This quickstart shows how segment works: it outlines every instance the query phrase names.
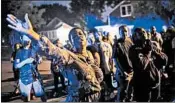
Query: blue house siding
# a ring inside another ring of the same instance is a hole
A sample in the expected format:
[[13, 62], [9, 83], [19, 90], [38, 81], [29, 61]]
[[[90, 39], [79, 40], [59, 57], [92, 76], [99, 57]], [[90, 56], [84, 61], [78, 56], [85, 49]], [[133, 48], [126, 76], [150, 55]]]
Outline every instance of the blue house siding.
[[86, 14], [85, 16], [85, 20], [87, 24], [86, 23], [87, 28], [92, 29], [96, 26], [101, 26], [106, 24], [101, 20], [101, 19], [94, 15], [90, 14]]
[[[142, 27], [146, 29], [146, 30], [150, 29], [151, 26], [156, 26], [158, 32], [160, 32], [162, 30], [162, 26], [167, 24], [166, 23], [166, 22], [158, 16], [154, 16], [154, 17], [153, 19], [153, 15], [150, 14], [150, 15], [142, 17], [137, 17], [133, 19], [123, 18], [120, 17], [120, 18], [110, 16], [110, 22], [111, 26], [116, 25], [114, 24], [119, 24], [134, 25], [134, 29], [136, 27]], [[87, 28], [91, 29], [95, 27], [96, 26], [102, 26], [106, 24], [107, 23], [104, 23], [101, 19], [96, 16], [91, 14], [87, 14], [85, 18], [85, 20], [87, 23]]]

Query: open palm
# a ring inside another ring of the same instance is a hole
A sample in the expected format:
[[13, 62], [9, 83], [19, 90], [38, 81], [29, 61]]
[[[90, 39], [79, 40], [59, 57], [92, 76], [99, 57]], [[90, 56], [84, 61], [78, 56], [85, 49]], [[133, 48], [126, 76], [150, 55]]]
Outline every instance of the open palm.
[[26, 33], [26, 34], [30, 34], [31, 31], [33, 31], [33, 28], [29, 19], [28, 18], [28, 14], [25, 15], [25, 23], [18, 19], [14, 16], [12, 14], [8, 14], [6, 19], [10, 24], [9, 23], [8, 27], [19, 32]]

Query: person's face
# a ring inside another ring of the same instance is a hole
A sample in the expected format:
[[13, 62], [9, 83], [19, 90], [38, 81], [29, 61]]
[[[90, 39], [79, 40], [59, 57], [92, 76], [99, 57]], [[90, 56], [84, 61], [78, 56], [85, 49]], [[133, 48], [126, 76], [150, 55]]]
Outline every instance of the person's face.
[[162, 28], [162, 32], [166, 32], [166, 29], [164, 28]]
[[31, 41], [24, 41], [23, 43], [23, 47], [30, 47], [31, 43]]
[[121, 27], [121, 36], [124, 40], [128, 35], [128, 31], [127, 27], [123, 27], [122, 29]]
[[141, 39], [145, 40], [149, 38], [148, 37], [147, 33], [143, 28], [142, 30], [143, 38]]
[[156, 28], [154, 27], [152, 27], [152, 32], [155, 33], [156, 32]]
[[20, 44], [17, 44], [16, 46], [16, 50], [18, 50], [20, 48]]
[[96, 32], [95, 31], [94, 36], [97, 41], [101, 41], [102, 39], [102, 33], [100, 32]]
[[146, 31], [143, 29], [140, 30], [142, 31], [136, 32], [136, 39], [139, 40], [143, 41], [147, 39], [148, 39], [148, 37]]
[[86, 43], [87, 45], [86, 40], [86, 39], [85, 35], [81, 29], [76, 29], [75, 32], [72, 37], [74, 44], [75, 48], [78, 49], [83, 49], [81, 48], [86, 47]]

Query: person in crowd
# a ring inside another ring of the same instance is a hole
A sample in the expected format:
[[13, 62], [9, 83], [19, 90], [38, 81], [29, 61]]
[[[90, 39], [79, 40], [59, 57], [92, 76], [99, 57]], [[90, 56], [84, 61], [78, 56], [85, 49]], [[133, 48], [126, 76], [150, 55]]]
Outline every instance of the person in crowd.
[[[61, 72], [59, 67], [56, 61], [56, 58], [51, 58], [51, 64], [50, 68], [51, 66], [51, 71], [53, 75], [54, 79], [54, 88], [55, 86], [53, 96], [56, 97], [59, 95], [58, 89], [59, 79], [58, 80], [59, 76], [61, 81], [62, 87], [62, 92], [66, 93], [65, 89], [66, 91], [65, 79]], [[63, 46], [59, 39], [55, 40], [55, 43], [54, 44], [58, 47], [62, 48], [63, 50]]]
[[68, 50], [73, 51], [72, 45], [71, 45], [69, 40], [66, 40], [66, 45], [64, 47]]
[[[164, 27], [161, 34], [157, 33], [155, 25], [151, 27], [151, 32], [147, 31], [147, 33], [144, 28], [136, 28], [131, 38], [128, 36], [128, 29], [126, 25], [123, 25], [119, 27], [121, 38], [119, 39], [112, 40], [112, 34], [105, 32], [105, 36], [96, 29], [90, 30], [88, 36], [81, 28], [75, 27], [71, 29], [68, 35], [69, 39], [64, 47], [58, 38], [53, 44], [46, 36], [40, 35], [34, 31], [31, 23], [26, 13], [25, 18], [25, 22], [21, 21], [11, 14], [7, 16], [7, 20], [10, 24], [9, 27], [14, 30], [20, 33], [23, 48], [15, 51], [12, 55], [11, 61], [13, 62], [14, 70], [14, 77], [19, 79], [19, 89], [24, 101], [30, 101], [31, 92], [40, 97], [42, 101], [47, 101], [47, 99], [43, 86], [42, 80], [37, 67], [39, 59], [37, 59], [37, 53], [31, 47], [31, 42], [39, 41], [45, 50], [48, 49], [46, 53], [50, 56], [51, 64], [51, 68], [54, 78], [54, 98], [59, 95], [58, 89], [59, 77], [60, 77], [63, 92], [68, 94], [65, 101], [68, 102], [88, 102], [111, 101], [115, 88], [113, 84], [113, 76], [116, 76], [118, 86], [117, 91], [117, 96], [114, 96], [117, 102], [129, 102], [133, 101], [140, 102], [154, 102], [160, 100], [162, 95], [161, 92], [165, 92], [166, 84], [164, 77], [169, 79], [172, 86], [174, 82], [175, 68], [175, 28], [169, 27], [166, 31]], [[68, 79], [68, 86], [65, 85], [65, 79]], [[18, 78], [15, 73], [18, 69], [19, 73]]]
[[11, 60], [10, 58], [11, 63], [13, 63], [13, 67], [14, 79], [16, 83], [15, 89], [14, 93], [15, 91], [15, 94], [19, 93], [18, 86], [19, 74], [19, 70], [17, 69], [15, 69], [14, 62], [16, 55], [17, 51], [21, 48], [21, 44], [20, 43], [16, 43], [14, 46], [14, 51], [11, 56]]
[[[136, 36], [136, 40], [134, 44], [130, 49], [129, 52], [129, 57], [132, 63], [133, 70], [134, 72], [133, 77], [134, 95], [136, 101], [139, 102], [146, 102], [159, 100], [157, 99], [160, 98], [160, 69], [163, 69], [159, 67], [165, 66], [167, 62], [167, 58], [165, 54], [158, 48], [152, 44], [152, 42], [145, 36], [147, 35], [145, 30], [142, 28], [136, 28], [134, 31], [134, 32]], [[159, 64], [158, 64], [154, 62], [159, 62]]]
[[112, 36], [112, 33], [108, 32], [107, 35], [107, 40], [112, 47], [114, 43]]
[[41, 97], [42, 102], [43, 101], [47, 101], [46, 95], [45, 94], [44, 89], [39, 80], [37, 74], [38, 76], [38, 74], [35, 69], [36, 69], [35, 64], [33, 64], [35, 61], [36, 53], [30, 48], [31, 44], [31, 41], [27, 36], [23, 35], [22, 38], [22, 44], [23, 48], [18, 51], [15, 58], [14, 64], [15, 68], [19, 70], [19, 75], [20, 73], [19, 80], [19, 86], [20, 92], [24, 101], [30, 101], [31, 97], [30, 97], [32, 89], [34, 91], [35, 95]]
[[166, 34], [167, 35], [166, 39], [163, 44], [163, 51], [167, 54], [168, 58], [168, 63], [166, 69], [167, 74], [168, 72], [168, 77], [170, 81], [170, 85], [171, 84], [174, 82], [173, 79], [173, 75], [174, 75], [172, 71], [173, 71], [173, 56], [174, 52], [172, 48], [173, 46], [172, 41], [175, 36], [175, 31], [174, 27], [170, 26], [171, 27], [168, 27]]
[[[118, 95], [120, 100], [117, 101], [132, 101], [128, 99], [132, 99], [131, 95], [128, 94], [132, 94], [131, 91], [132, 93], [131, 87], [132, 87], [130, 82], [131, 82], [132, 77], [133, 73], [132, 65], [130, 60], [129, 57], [129, 50], [133, 44], [132, 40], [131, 39], [128, 34], [128, 29], [126, 25], [122, 25], [124, 26], [120, 26], [119, 29], [121, 37], [116, 43], [114, 46], [115, 50], [114, 48], [115, 51], [113, 51], [114, 55], [113, 58], [118, 59], [119, 64], [120, 62], [121, 68], [122, 74], [123, 74], [121, 78], [120, 76], [119, 82], [120, 86], [118, 90], [119, 90]], [[125, 90], [128, 89], [128, 85], [129, 86], [129, 90]], [[128, 92], [126, 93], [125, 91], [126, 91]]]
[[[86, 49], [86, 39], [85, 34], [82, 30], [78, 28], [74, 28], [70, 31], [69, 36], [69, 38], [76, 51], [76, 53], [71, 52], [67, 50], [56, 47], [47, 37], [38, 35], [33, 29], [31, 24], [28, 18], [28, 16], [26, 13], [25, 18], [25, 19], [28, 25], [28, 28], [22, 27], [20, 22], [14, 22], [17, 18], [11, 15], [8, 15], [8, 19], [7, 20], [13, 25], [9, 25], [9, 27], [16, 30], [20, 32], [26, 33], [26, 34], [31, 36], [34, 40], [40, 41], [40, 40], [44, 43], [49, 47], [49, 53], [47, 54], [55, 56], [59, 62], [58, 63], [64, 67], [65, 67], [63, 72], [66, 72], [68, 80], [72, 83], [68, 91], [68, 95], [66, 99], [68, 101], [85, 101], [89, 102], [98, 101], [100, 96], [100, 92], [101, 88], [100, 83], [103, 79], [103, 75], [101, 69], [94, 65], [93, 66], [93, 61], [92, 55], [90, 55]], [[17, 27], [12, 27], [15, 26]]]
[[89, 40], [93, 42], [92, 43], [89, 47], [88, 45], [88, 49], [91, 51], [92, 51], [93, 56], [96, 52], [96, 56], [95, 54], [94, 58], [102, 70], [104, 75], [104, 80], [101, 84], [101, 86], [103, 87], [102, 94], [101, 92], [102, 98], [101, 97], [100, 101], [112, 101], [112, 97], [108, 97], [111, 95], [113, 95], [114, 88], [112, 84], [112, 75], [115, 71], [115, 68], [113, 68], [112, 61], [112, 46], [111, 46], [107, 35], [103, 36], [102, 37], [101, 33], [94, 29], [90, 32], [91, 35], [89, 36], [93, 39]]
[[[173, 78], [175, 78], [175, 36], [172, 41], [172, 46], [174, 59], [173, 60], [173, 69], [174, 67], [173, 72]], [[174, 83], [173, 85], [175, 88], [175, 82], [172, 83]], [[174, 81], [175, 81], [175, 79], [171, 80]]]
[[154, 26], [151, 27], [151, 31], [152, 39], [151, 37], [152, 41], [155, 41], [159, 43], [160, 47], [162, 47], [163, 41], [161, 34], [156, 31], [156, 27]]
[[114, 100], [110, 97], [108, 96], [113, 95], [114, 89], [115, 89], [112, 84], [112, 77], [113, 79], [112, 75], [115, 74], [115, 69], [113, 65], [112, 56], [112, 47], [109, 42], [108, 39], [107, 35], [101, 36], [100, 34], [97, 41], [99, 41], [98, 43], [98, 47], [100, 58], [100, 66], [103, 72], [104, 76], [104, 80], [103, 84], [104, 90], [103, 95], [107, 98], [103, 98], [105, 102], [106, 101], [110, 101]]
[[166, 34], [167, 30], [167, 27], [166, 26], [162, 26], [162, 31], [160, 33], [162, 37], [163, 41], [166, 41], [167, 37], [167, 32]]
[[103, 36], [101, 41], [100, 39], [100, 44], [99, 45], [100, 51], [99, 51], [101, 59], [101, 64], [100, 62], [101, 66], [100, 66], [104, 72], [104, 76], [105, 78], [104, 79], [106, 83], [108, 86], [108, 88], [112, 88], [110, 81], [111, 81], [111, 74], [110, 74], [112, 70], [112, 48], [108, 41], [108, 40], [106, 36]]
[[152, 36], [150, 30], [150, 28], [147, 32], [147, 39], [151, 40]]
[[99, 52], [98, 45], [95, 40], [95, 38], [93, 32], [91, 32], [88, 37], [89, 45], [87, 46], [87, 50], [89, 50], [92, 54], [94, 58], [95, 62], [95, 63], [99, 68], [100, 66], [100, 57]]

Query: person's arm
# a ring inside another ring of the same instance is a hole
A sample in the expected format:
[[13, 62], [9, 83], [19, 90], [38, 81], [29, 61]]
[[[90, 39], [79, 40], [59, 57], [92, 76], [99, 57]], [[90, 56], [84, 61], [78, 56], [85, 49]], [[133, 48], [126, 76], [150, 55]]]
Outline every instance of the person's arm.
[[152, 55], [155, 56], [156, 60], [155, 58], [155, 63], [157, 67], [158, 68], [162, 68], [163, 66], [167, 66], [168, 60], [168, 58], [166, 54], [164, 53], [158, 48], [154, 46], [153, 50]]
[[129, 57], [131, 61], [133, 68], [134, 69], [138, 69], [138, 67], [141, 71], [141, 69], [144, 70], [146, 69], [146, 65], [149, 61], [151, 56], [151, 52], [150, 50], [147, 54], [143, 54], [142, 52], [142, 49], [136, 49], [136, 47], [134, 46], [130, 48], [129, 53]]
[[112, 47], [113, 46], [109, 45], [109, 61], [111, 68], [111, 70], [114, 74], [115, 72], [114, 64], [113, 61], [113, 57], [112, 59], [113, 55], [112, 52], [113, 54]]
[[[78, 65], [79, 66], [78, 70], [84, 74], [86, 74], [86, 76], [90, 76], [87, 74], [91, 73], [83, 67], [85, 66], [86, 68], [86, 64], [82, 62], [79, 59], [75, 54], [67, 50], [62, 49], [55, 46], [47, 37], [43, 36], [43, 37], [38, 34], [34, 31], [31, 23], [29, 19], [28, 20], [28, 16], [26, 13], [25, 18], [25, 20], [28, 26], [28, 28], [25, 28], [20, 20], [19, 20], [14, 16], [10, 14], [9, 14], [7, 18], [7, 21], [12, 25], [8, 25], [8, 27], [19, 32], [25, 33], [26, 34], [30, 36], [34, 39], [38, 41], [40, 41], [40, 40], [44, 42], [49, 48], [50, 55], [55, 55], [61, 62], [60, 61], [61, 65], [75, 64], [74, 63]], [[21, 67], [22, 64], [25, 64], [23, 63], [20, 65], [16, 67]]]
[[111, 59], [113, 55], [112, 52], [113, 54], [112, 47], [110, 44], [109, 47], [110, 54], [109, 55]]
[[11, 63], [15, 62], [14, 61], [14, 52], [13, 52], [10, 59]]
[[[28, 26], [28, 28], [26, 28], [22, 25], [25, 23], [23, 23], [14, 16], [10, 14], [9, 13], [7, 20], [11, 25], [8, 25], [9, 28], [10, 26], [10, 28], [19, 32], [20, 32], [24, 33], [28, 35], [34, 39], [38, 41], [42, 41], [43, 42], [48, 46], [49, 50], [49, 54], [52, 55], [57, 55], [58, 58], [60, 58], [64, 59], [64, 62], [68, 62], [68, 57], [70, 53], [69, 53], [65, 50], [57, 47], [46, 37], [45, 36], [41, 36], [33, 30], [32, 24], [31, 23], [29, 19], [28, 20], [28, 16], [26, 13], [25, 18], [25, 20]], [[72, 53], [71, 54], [72, 56], [76, 56]]]
[[161, 36], [160, 35], [159, 41], [161, 47], [163, 44], [163, 40]]
[[38, 41], [40, 41], [42, 39], [44, 43], [48, 45], [50, 51], [51, 49], [51, 51], [57, 47], [51, 42], [50, 41], [47, 37], [42, 37], [37, 33], [34, 31], [31, 23], [29, 19], [28, 18], [28, 14], [25, 15], [25, 19], [27, 27], [23, 26], [25, 25], [25, 23], [21, 23], [23, 22], [19, 20], [14, 16], [10, 14], [7, 15], [7, 21], [11, 24], [9, 25], [8, 26], [8, 27], [19, 32], [25, 33], [26, 34], [30, 36], [34, 39]]
[[96, 52], [94, 53], [95, 59], [96, 61], [98, 66], [100, 66], [100, 56], [98, 52]]
[[158, 33], [156, 36], [157, 40], [160, 45], [161, 47], [163, 43], [163, 40], [161, 34]]
[[22, 61], [20, 59], [21, 52], [17, 52], [15, 59], [15, 64], [14, 62], [15, 69], [18, 69], [22, 67], [26, 64], [32, 63], [34, 60], [33, 58], [29, 58]]
[[151, 55], [151, 50], [149, 53], [144, 55], [145, 54], [139, 54], [139, 59], [138, 64], [140, 67], [141, 68], [144, 70], [146, 70], [147, 66], [150, 61], [151, 57], [150, 59]]
[[26, 64], [29, 64], [33, 62], [35, 60], [33, 58], [30, 58], [26, 59], [20, 62], [20, 60], [18, 59], [16, 59], [15, 68], [17, 69], [22, 67]]

